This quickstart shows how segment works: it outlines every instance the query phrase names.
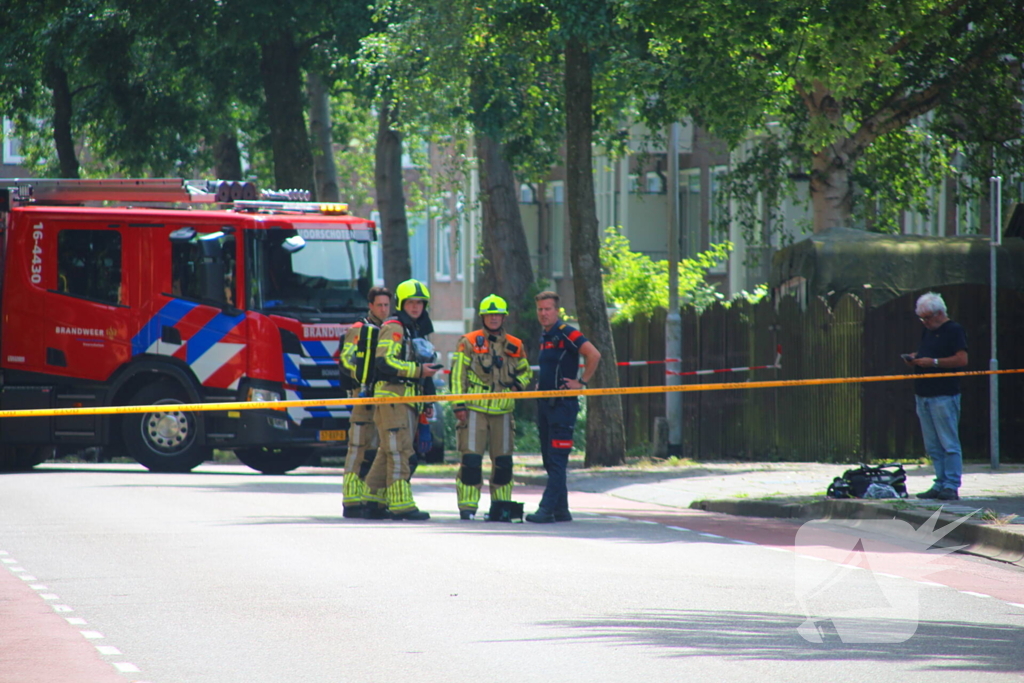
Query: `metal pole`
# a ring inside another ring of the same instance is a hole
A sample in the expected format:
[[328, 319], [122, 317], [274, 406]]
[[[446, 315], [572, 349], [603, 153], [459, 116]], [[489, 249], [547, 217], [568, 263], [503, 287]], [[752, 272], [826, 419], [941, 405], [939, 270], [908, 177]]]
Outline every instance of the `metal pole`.
[[[666, 385], [681, 385], [681, 377], [677, 373], [681, 371], [682, 337], [679, 295], [679, 280], [678, 271], [680, 256], [679, 221], [679, 167], [678, 163], [679, 145], [679, 124], [675, 121], [669, 127], [667, 196], [668, 200], [669, 301], [669, 307], [666, 323], [666, 358], [675, 360], [666, 364]], [[681, 392], [669, 392], [666, 396], [666, 418], [668, 429], [668, 456], [682, 456], [682, 424], [683, 420], [682, 397]]]
[[[997, 253], [1001, 240], [1002, 225], [1001, 212], [1001, 177], [994, 176], [990, 178], [991, 192], [990, 263], [990, 300], [991, 344], [989, 370], [998, 370], [997, 349], [998, 326], [997, 321]], [[999, 376], [992, 373], [990, 380], [990, 469], [997, 470], [1000, 464], [999, 419]]]
[[[476, 318], [476, 299], [475, 287], [476, 282], [475, 259], [477, 252], [477, 237], [481, 222], [480, 207], [479, 160], [473, 162], [469, 175], [469, 197], [466, 203], [463, 218], [466, 222], [465, 234], [460, 236], [460, 243], [463, 274], [462, 295], [463, 317], [464, 325], [463, 332], [468, 334], [473, 328], [473, 322]], [[469, 150], [476, 150], [475, 137], [471, 136], [469, 142]]]

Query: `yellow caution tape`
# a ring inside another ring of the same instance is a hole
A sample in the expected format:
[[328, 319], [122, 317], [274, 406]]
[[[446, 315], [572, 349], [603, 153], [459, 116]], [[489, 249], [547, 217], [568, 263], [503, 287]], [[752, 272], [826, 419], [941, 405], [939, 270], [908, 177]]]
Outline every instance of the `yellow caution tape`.
[[[571, 390], [525, 391], [478, 394], [451, 394], [410, 397], [381, 397], [286, 400], [273, 402], [229, 402], [190, 404], [173, 404], [13, 410], [0, 410], [0, 418], [55, 416], [76, 416], [102, 414], [126, 414], [192, 411], [199, 412], [268, 409], [280, 411], [294, 407], [340, 406], [473, 401], [508, 398], [519, 399], [572, 397], [577, 396], [602, 396], [659, 393], [712, 391], [736, 389], [757, 389], [804, 386], [812, 386], [921, 379], [923, 374], [792, 380], [777, 380], [686, 385], [603, 388]], [[943, 377], [969, 377], [991, 375], [1024, 373], [1024, 369], [973, 371], [940, 374]]]

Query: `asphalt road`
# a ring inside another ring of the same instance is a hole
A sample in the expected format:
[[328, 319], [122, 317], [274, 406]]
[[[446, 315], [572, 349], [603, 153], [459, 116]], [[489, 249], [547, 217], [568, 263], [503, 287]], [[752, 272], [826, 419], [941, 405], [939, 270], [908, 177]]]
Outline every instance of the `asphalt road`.
[[[452, 488], [447, 482], [414, 486], [418, 504], [435, 516], [427, 523], [342, 520], [340, 475], [315, 472], [267, 478], [242, 467], [205, 466], [188, 475], [156, 475], [131, 466], [45, 466], [34, 472], [0, 478], [0, 683], [144, 681], [148, 683], [487, 682], [760, 681], [1024, 681], [1024, 571], [958, 555], [938, 557], [923, 570], [920, 554], [909, 553], [877, 529], [837, 530], [641, 505], [602, 494], [571, 494], [577, 522], [537, 526], [459, 521]], [[523, 486], [515, 497], [534, 509], [541, 489]]]

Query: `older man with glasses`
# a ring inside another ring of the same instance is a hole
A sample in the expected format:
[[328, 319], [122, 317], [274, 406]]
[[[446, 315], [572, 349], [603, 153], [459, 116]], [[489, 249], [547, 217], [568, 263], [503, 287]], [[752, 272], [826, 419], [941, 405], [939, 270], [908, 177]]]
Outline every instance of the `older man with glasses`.
[[916, 373], [921, 375], [915, 382], [916, 409], [921, 425], [925, 449], [933, 464], [935, 474], [933, 486], [927, 491], [916, 495], [921, 499], [958, 500], [963, 467], [961, 446], [958, 432], [961, 407], [961, 399], [959, 378], [946, 376], [946, 371], [962, 369], [968, 364], [966, 332], [962, 326], [948, 318], [945, 302], [939, 294], [928, 292], [917, 299], [915, 312], [924, 327], [917, 352], [903, 355], [905, 363], [914, 367]]

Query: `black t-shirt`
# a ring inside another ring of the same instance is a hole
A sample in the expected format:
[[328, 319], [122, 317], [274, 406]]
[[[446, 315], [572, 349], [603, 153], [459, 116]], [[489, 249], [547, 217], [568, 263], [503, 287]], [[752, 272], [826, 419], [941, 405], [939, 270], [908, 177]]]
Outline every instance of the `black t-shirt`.
[[560, 389], [561, 380], [576, 379], [579, 372], [579, 350], [587, 341], [584, 335], [577, 329], [558, 320], [548, 332], [542, 332], [540, 345], [538, 390], [553, 390]]
[[[917, 357], [944, 358], [952, 356], [961, 350], [968, 350], [965, 329], [953, 320], [949, 320], [934, 330], [924, 329], [918, 349]], [[959, 377], [945, 377], [945, 373], [962, 371], [963, 367], [954, 370], [929, 367], [924, 368], [916, 367], [915, 369], [918, 374], [935, 376], [915, 379], [914, 387], [916, 395], [928, 397], [960, 394]]]

